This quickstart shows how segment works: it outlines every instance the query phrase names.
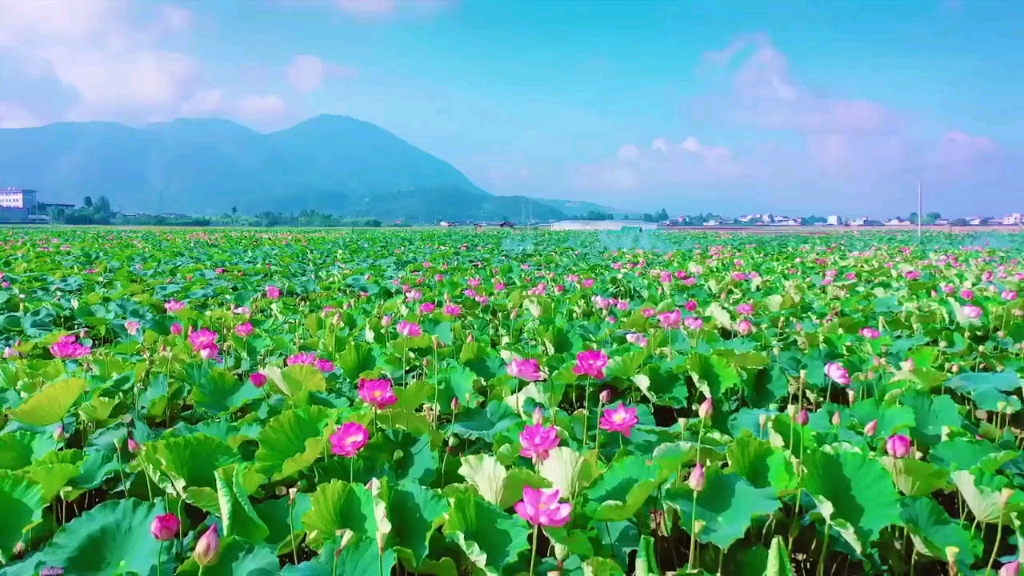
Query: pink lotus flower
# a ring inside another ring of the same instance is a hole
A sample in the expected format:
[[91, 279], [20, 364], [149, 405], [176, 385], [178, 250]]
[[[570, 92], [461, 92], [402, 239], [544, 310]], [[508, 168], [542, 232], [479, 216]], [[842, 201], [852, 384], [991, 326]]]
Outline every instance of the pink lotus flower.
[[405, 295], [407, 300], [412, 301], [417, 301], [422, 299], [422, 292], [414, 289], [406, 292]]
[[257, 372], [250, 374], [249, 378], [250, 382], [257, 388], [261, 388], [267, 383], [267, 378], [264, 374]]
[[516, 513], [533, 526], [560, 527], [567, 523], [572, 509], [572, 503], [559, 502], [560, 492], [558, 488], [537, 489], [527, 486], [523, 490], [523, 500], [518, 502], [514, 506]]
[[401, 320], [396, 326], [396, 330], [401, 336], [408, 337], [417, 337], [422, 335], [422, 329], [417, 323]]
[[141, 326], [139, 322], [133, 320], [129, 320], [124, 323], [125, 329], [129, 335], [133, 336], [137, 335], [138, 331]]
[[246, 322], [235, 327], [235, 333], [240, 337], [245, 338], [252, 334], [253, 328], [252, 323]]
[[630, 343], [640, 347], [646, 347], [648, 343], [647, 338], [642, 334], [633, 332], [635, 333], [628, 333], [626, 336], [626, 340]]
[[630, 437], [632, 428], [638, 423], [638, 419], [636, 415], [636, 408], [632, 407], [625, 407], [621, 402], [618, 407], [611, 407], [604, 410], [599, 422], [599, 427], [604, 430], [611, 432], [621, 432], [626, 438]]
[[78, 343], [75, 335], [68, 335], [62, 337], [55, 343], [49, 347], [51, 354], [56, 358], [64, 360], [80, 358], [91, 354], [91, 347]]
[[962, 305], [962, 311], [965, 317], [969, 319], [974, 320], [981, 318], [983, 312], [981, 308], [976, 306], [970, 305]]
[[920, 272], [916, 270], [910, 270], [905, 273], [904, 276], [907, 280], [916, 280], [920, 278]]
[[276, 300], [280, 298], [281, 292], [279, 288], [273, 285], [268, 285], [265, 289], [265, 293], [267, 298], [271, 300]]
[[300, 352], [289, 356], [286, 360], [286, 366], [299, 365], [314, 365], [317, 360], [316, 354], [312, 352]]
[[910, 454], [912, 450], [912, 446], [910, 438], [904, 435], [896, 434], [889, 437], [886, 442], [886, 450], [889, 455], [894, 458], [904, 458]]
[[12, 347], [5, 347], [3, 354], [3, 359], [15, 358], [20, 356], [20, 352], [16, 349]]
[[703, 465], [698, 461], [692, 470], [687, 481], [688, 486], [695, 492], [699, 492], [703, 490], [705, 486], [706, 479]]
[[752, 304], [748, 303], [740, 303], [736, 308], [737, 313], [744, 315], [750, 315], [754, 312], [754, 308]]
[[548, 457], [549, 451], [558, 446], [560, 441], [557, 430], [554, 426], [545, 426], [542, 424], [533, 424], [525, 427], [519, 438], [521, 446], [520, 455], [527, 458], [544, 460]]
[[1009, 290], [1005, 290], [1001, 292], [1001, 298], [1006, 301], [1013, 301], [1017, 299], [1017, 292]]
[[703, 320], [697, 317], [691, 317], [684, 318], [683, 323], [687, 329], [694, 330], [698, 330], [702, 328], [703, 324]]
[[183, 332], [183, 326], [179, 323], [173, 323], [170, 328], [170, 333], [173, 335], [181, 335]]
[[493, 288], [495, 292], [500, 292], [505, 290], [506, 286], [504, 283], [500, 282], [495, 282]]
[[869, 422], [864, 428], [864, 434], [867, 436], [873, 436], [877, 429], [878, 423], [877, 419], [876, 419]]
[[188, 340], [194, 352], [199, 354], [203, 359], [213, 359], [217, 357], [219, 353], [219, 347], [216, 341], [219, 337], [217, 333], [204, 328], [189, 333]]
[[390, 315], [386, 315], [382, 317], [381, 322], [382, 326], [386, 328], [386, 327], [390, 327], [392, 324], [392, 316]]
[[313, 365], [321, 372], [326, 374], [334, 371], [335, 367], [332, 361], [325, 359], [317, 359]]
[[429, 314], [436, 309], [436, 305], [432, 302], [425, 302], [420, 305], [419, 310], [421, 314]]
[[131, 438], [127, 438], [127, 448], [130, 453], [136, 453], [140, 448], [139, 443], [135, 440]]
[[795, 419], [797, 424], [801, 426], [806, 426], [809, 422], [809, 415], [806, 409], [802, 409], [797, 414]]
[[659, 314], [658, 318], [660, 325], [663, 329], [678, 329], [682, 320], [681, 311], [677, 309], [672, 311]]
[[685, 303], [684, 307], [687, 311], [692, 313], [693, 312], [697, 309], [697, 302], [693, 300], [690, 300]]
[[454, 304], [448, 303], [443, 308], [443, 313], [448, 316], [452, 317], [456, 317], [461, 315], [462, 310], [460, 306]]
[[944, 293], [948, 295], [953, 293], [955, 289], [951, 284], [944, 284], [940, 286], [940, 287], [943, 292]]
[[353, 422], [345, 422], [330, 436], [329, 440], [331, 444], [331, 453], [347, 457], [353, 457], [367, 444], [369, 437], [369, 433], [367, 429], [360, 424]]
[[578, 352], [576, 359], [576, 364], [572, 367], [572, 372], [577, 375], [586, 375], [599, 380], [605, 378], [604, 369], [608, 362], [608, 357], [602, 350], [589, 350]]
[[164, 303], [165, 311], [168, 313], [174, 313], [182, 310], [185, 308], [185, 304], [182, 302], [174, 300], [169, 300]]
[[641, 314], [646, 318], [650, 318], [656, 315], [656, 311], [654, 308], [646, 307], [641, 309]]
[[594, 284], [595, 280], [591, 278], [587, 278], [582, 280], [581, 284], [583, 288], [591, 288]]
[[713, 401], [711, 397], [706, 395], [704, 400], [698, 408], [698, 416], [702, 419], [708, 418], [713, 414], [714, 410], [714, 405]]
[[533, 359], [514, 359], [506, 366], [506, 371], [509, 376], [528, 382], [540, 381], [543, 377], [541, 373], [538, 360]]
[[849, 385], [851, 381], [848, 372], [843, 365], [837, 362], [827, 363], [825, 367], [825, 375], [837, 383], [843, 385]]
[[865, 327], [860, 330], [861, 336], [867, 339], [876, 339], [880, 337], [880, 332], [876, 329], [872, 327]]
[[736, 331], [742, 335], [746, 335], [750, 334], [753, 330], [753, 324], [749, 320], [745, 319], [741, 319], [736, 325]]
[[385, 379], [360, 379], [358, 386], [358, 394], [361, 399], [368, 404], [379, 410], [383, 409], [395, 404], [398, 400], [394, 393], [392, 385], [390, 381]]
[[1005, 564], [999, 569], [997, 576], [1019, 576], [1020, 568], [1020, 562], [1016, 560]]
[[968, 289], [964, 289], [960, 291], [960, 297], [966, 300], [972, 300], [975, 296], [973, 291]]
[[180, 521], [176, 515], [168, 513], [166, 514], [157, 515], [153, 520], [150, 527], [151, 534], [153, 538], [161, 542], [173, 540], [176, 536], [180, 527]]
[[220, 550], [220, 544], [218, 530], [216, 524], [213, 524], [199, 539], [194, 550], [193, 557], [197, 563], [202, 567], [215, 564], [218, 558]]

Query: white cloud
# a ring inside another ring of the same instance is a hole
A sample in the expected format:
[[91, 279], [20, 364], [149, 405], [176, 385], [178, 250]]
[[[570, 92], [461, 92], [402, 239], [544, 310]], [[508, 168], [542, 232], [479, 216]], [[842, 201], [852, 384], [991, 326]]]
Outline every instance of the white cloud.
[[326, 62], [313, 55], [296, 55], [285, 69], [285, 76], [291, 86], [299, 92], [310, 92], [319, 89], [325, 80], [333, 78], [353, 78], [356, 74], [355, 69], [338, 65], [330, 62]]
[[238, 114], [246, 118], [262, 121], [276, 118], [281, 116], [284, 112], [286, 108], [285, 104], [279, 96], [272, 94], [266, 94], [264, 95], [248, 95], [244, 96], [239, 100], [238, 107]]
[[44, 123], [16, 102], [4, 101], [0, 101], [0, 128], [22, 128], [39, 126]]

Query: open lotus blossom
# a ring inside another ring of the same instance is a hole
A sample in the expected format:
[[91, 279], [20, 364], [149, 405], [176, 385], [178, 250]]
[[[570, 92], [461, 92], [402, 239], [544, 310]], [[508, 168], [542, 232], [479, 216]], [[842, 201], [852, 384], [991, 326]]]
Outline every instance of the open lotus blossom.
[[899, 459], [907, 457], [912, 451], [912, 446], [910, 438], [901, 434], [894, 434], [887, 439], [886, 444], [886, 451], [891, 457]]
[[331, 446], [331, 452], [336, 455], [347, 457], [353, 457], [367, 444], [369, 437], [369, 432], [365, 427], [358, 423], [352, 422], [346, 422], [339, 426], [336, 430], [329, 438]]
[[843, 385], [849, 385], [851, 381], [848, 372], [844, 366], [837, 362], [830, 362], [825, 367], [825, 374], [836, 383]]
[[72, 335], [67, 335], [62, 337], [56, 342], [49, 347], [50, 353], [56, 358], [65, 360], [70, 359], [76, 359], [84, 357], [91, 353], [91, 348], [78, 342], [76, 336]]
[[188, 336], [188, 340], [194, 352], [198, 354], [204, 359], [215, 359], [219, 354], [219, 347], [217, 340], [219, 336], [216, 332], [204, 328], [191, 332]]
[[1003, 290], [1001, 293], [1001, 298], [1006, 301], [1013, 301], [1017, 299], [1017, 292], [1010, 290]]
[[165, 311], [168, 313], [174, 313], [182, 310], [185, 308], [185, 304], [182, 302], [174, 300], [169, 300], [164, 303]]
[[683, 323], [687, 329], [693, 330], [697, 330], [701, 329], [703, 325], [703, 320], [700, 318], [691, 316], [684, 319]]
[[268, 285], [265, 289], [265, 293], [267, 298], [271, 300], [276, 300], [280, 298], [281, 294], [281, 290], [277, 287], [273, 285]]
[[656, 315], [656, 310], [653, 308], [647, 307], [645, 307], [641, 309], [641, 314], [646, 318], [650, 318]]
[[865, 327], [860, 330], [861, 336], [867, 339], [876, 339], [880, 337], [880, 332], [876, 329], [872, 327]]
[[1019, 576], [1020, 570], [1020, 562], [1016, 560], [1005, 564], [1000, 568], [997, 576]]
[[408, 337], [417, 337], [422, 335], [422, 329], [418, 324], [404, 320], [401, 320], [396, 326], [396, 330], [401, 336]]
[[5, 347], [3, 354], [3, 359], [15, 358], [20, 356], [20, 352], [16, 349], [12, 347]]
[[267, 378], [264, 374], [257, 372], [250, 374], [249, 378], [250, 382], [257, 388], [261, 388], [267, 383]]
[[609, 358], [602, 350], [589, 350], [579, 352], [576, 357], [576, 362], [571, 371], [577, 375], [586, 375], [599, 380], [605, 378], [604, 369], [607, 365]]
[[560, 490], [556, 488], [548, 488], [538, 489], [527, 486], [523, 488], [523, 499], [515, 504], [514, 508], [517, 514], [533, 526], [560, 527], [568, 522], [572, 509], [572, 504], [567, 502], [560, 502]]
[[319, 371], [326, 374], [334, 371], [335, 367], [332, 361], [325, 359], [317, 359], [313, 364]]
[[509, 376], [528, 382], [540, 381], [543, 377], [541, 373], [538, 360], [533, 359], [513, 359], [506, 367], [506, 371]]
[[173, 323], [170, 328], [170, 334], [177, 336], [183, 334], [183, 326], [179, 323]]
[[647, 337], [640, 333], [633, 332], [626, 334], [626, 340], [630, 343], [640, 347], [646, 347], [648, 343]]
[[616, 407], [612, 407], [606, 408], [603, 412], [599, 422], [599, 427], [604, 430], [611, 432], [621, 432], [626, 438], [630, 437], [632, 428], [638, 423], [635, 407], [627, 407], [621, 403]]
[[245, 338], [252, 334], [253, 330], [252, 323], [246, 322], [235, 327], [235, 333], [240, 337]]
[[684, 307], [687, 311], [692, 313], [692, 312], [696, 311], [697, 307], [698, 307], [697, 302], [693, 300], [690, 300], [685, 303]]
[[176, 536], [180, 527], [180, 521], [175, 514], [165, 514], [157, 515], [153, 520], [150, 527], [151, 534], [153, 538], [159, 541], [168, 541], [173, 540]]
[[660, 326], [664, 329], [675, 329], [679, 328], [682, 318], [681, 311], [677, 309], [672, 311], [662, 313], [658, 315], [658, 319]]
[[124, 323], [125, 329], [129, 335], [136, 336], [141, 325], [138, 321], [129, 320]]
[[551, 450], [558, 446], [560, 441], [557, 430], [554, 426], [545, 426], [542, 424], [532, 424], [526, 426], [524, 430], [519, 436], [521, 446], [520, 455], [526, 458], [545, 460]]
[[315, 353], [306, 351], [297, 353], [290, 356], [286, 359], [286, 366], [299, 365], [314, 365], [317, 360], [317, 357]]
[[436, 308], [436, 304], [432, 302], [424, 302], [420, 305], [419, 310], [421, 314], [429, 314], [433, 312]]
[[961, 309], [965, 317], [969, 319], [974, 320], [980, 319], [983, 314], [982, 308], [976, 306], [970, 305], [964, 305]]
[[735, 308], [738, 314], [746, 315], [750, 315], [754, 313], [754, 308], [752, 304], [748, 303], [741, 303]]
[[973, 291], [969, 289], [962, 289], [959, 294], [962, 299], [967, 300], [972, 300], [975, 295]]
[[460, 306], [454, 304], [448, 303], [443, 308], [443, 313], [447, 316], [456, 317], [461, 315], [462, 310]]
[[377, 409], [384, 409], [396, 403], [397, 401], [391, 382], [385, 379], [360, 379], [358, 386], [358, 395], [363, 401]]

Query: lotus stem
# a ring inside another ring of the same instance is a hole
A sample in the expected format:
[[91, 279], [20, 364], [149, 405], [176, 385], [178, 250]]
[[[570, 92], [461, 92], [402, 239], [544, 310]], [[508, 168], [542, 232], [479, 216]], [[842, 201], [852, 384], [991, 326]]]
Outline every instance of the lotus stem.
[[[987, 576], [991, 573], [994, 561], [998, 553], [999, 545], [1002, 535], [1003, 523], [1002, 515], [1001, 513], [998, 523], [996, 537], [986, 568], [985, 575]], [[1004, 507], [1005, 509], [1005, 502]]]
[[692, 507], [690, 531], [691, 537], [689, 550], [688, 571], [693, 572], [695, 569], [696, 547], [697, 538], [696, 531], [696, 504], [698, 492], [694, 490], [692, 501]]
[[532, 551], [531, 555], [530, 568], [529, 572], [530, 576], [534, 576], [535, 572], [535, 565], [537, 546], [539, 527], [536, 525], [534, 525], [532, 543]]

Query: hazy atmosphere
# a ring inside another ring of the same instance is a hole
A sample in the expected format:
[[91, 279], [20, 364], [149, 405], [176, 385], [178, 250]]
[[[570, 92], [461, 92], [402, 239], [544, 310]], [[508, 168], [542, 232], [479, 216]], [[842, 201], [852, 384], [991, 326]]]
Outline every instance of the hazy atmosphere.
[[[323, 114], [344, 115], [376, 125], [460, 170], [473, 185], [492, 194], [587, 200], [626, 210], [712, 211], [734, 214], [769, 210], [880, 216], [904, 214], [916, 208], [916, 182], [925, 186], [928, 209], [965, 216], [1019, 211], [1020, 202], [1024, 79], [1019, 58], [1024, 51], [1024, 4], [1013, 2], [649, 2], [381, 0], [206, 2], [0, 0], [0, 128], [18, 129], [60, 122], [111, 121], [137, 126], [181, 118], [223, 118], [267, 134]], [[1, 185], [36, 187], [65, 201], [79, 201], [81, 182], [104, 174], [82, 172], [88, 138], [63, 132], [60, 140], [83, 138], [69, 151], [25, 150], [37, 136], [0, 136], [0, 145], [21, 150], [16, 165], [0, 170]], [[133, 182], [171, 193], [169, 166], [148, 155]], [[187, 147], [225, 137], [222, 124], [192, 127]], [[287, 171], [272, 167], [275, 188], [252, 193], [263, 198], [286, 186]], [[309, 147], [358, 146], [325, 132]], [[239, 174], [208, 158], [206, 169], [238, 182]], [[365, 150], [383, 165], [393, 150]], [[248, 172], [246, 178], [266, 182], [265, 175]]]

